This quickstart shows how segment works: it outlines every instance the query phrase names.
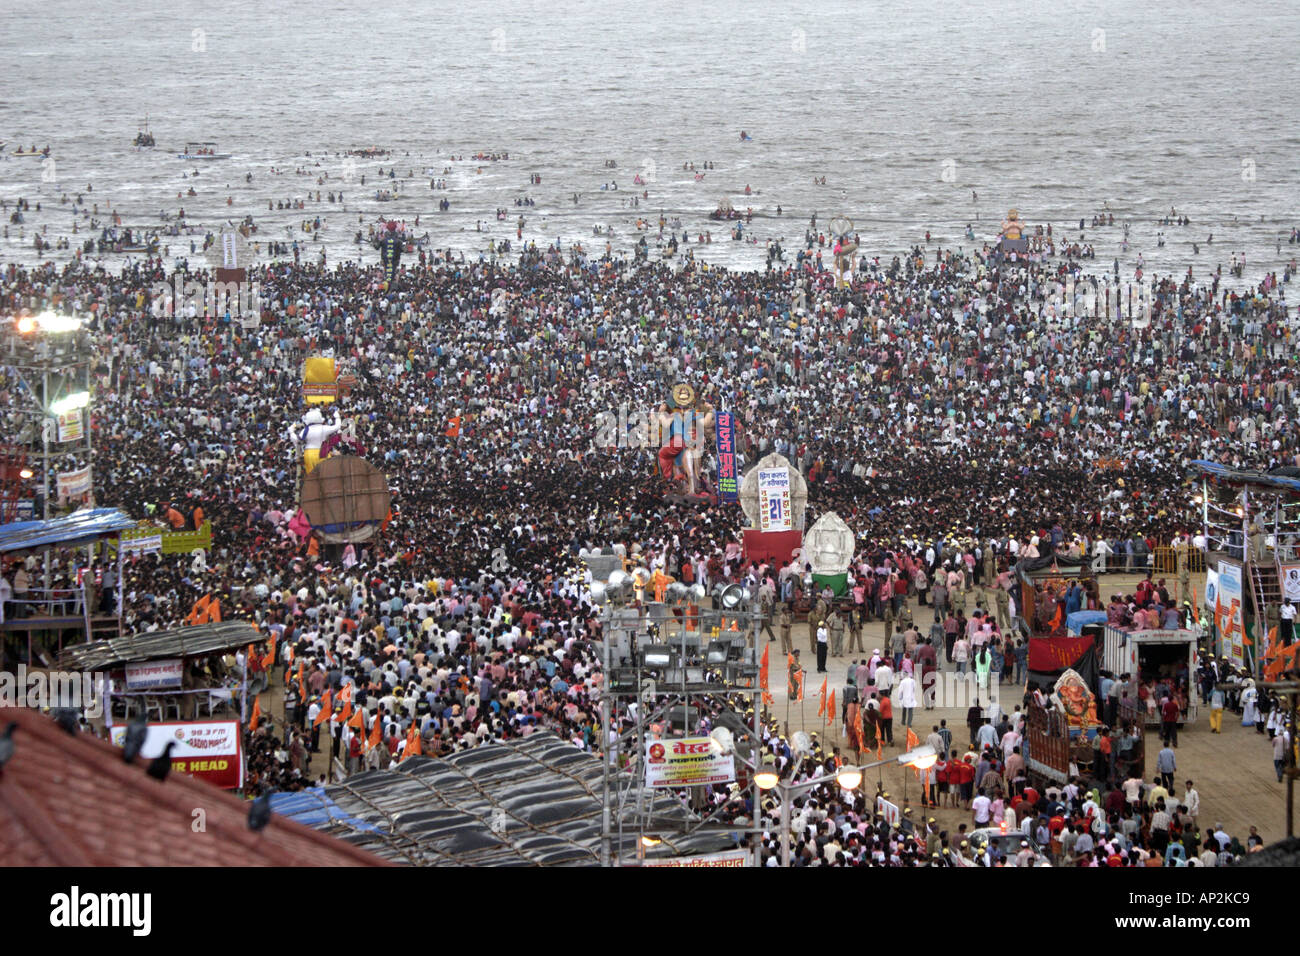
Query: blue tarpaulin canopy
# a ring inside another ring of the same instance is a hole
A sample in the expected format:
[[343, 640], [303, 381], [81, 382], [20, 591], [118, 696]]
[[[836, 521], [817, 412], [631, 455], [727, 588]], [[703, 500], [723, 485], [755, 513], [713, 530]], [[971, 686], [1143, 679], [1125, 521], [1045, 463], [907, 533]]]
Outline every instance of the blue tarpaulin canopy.
[[45, 520], [17, 522], [0, 525], [0, 553], [31, 550], [53, 545], [76, 545], [136, 527], [137, 522], [118, 508], [101, 508], [78, 511], [66, 516]]
[[1288, 475], [1230, 468], [1215, 462], [1204, 460], [1196, 460], [1190, 463], [1204, 475], [1222, 483], [1235, 486], [1246, 484], [1259, 485], [1300, 494], [1300, 479]]
[[1104, 624], [1107, 620], [1107, 613], [1103, 611], [1080, 610], [1069, 614], [1066, 618], [1066, 625], [1068, 633], [1072, 635], [1081, 635], [1083, 626], [1094, 624]]

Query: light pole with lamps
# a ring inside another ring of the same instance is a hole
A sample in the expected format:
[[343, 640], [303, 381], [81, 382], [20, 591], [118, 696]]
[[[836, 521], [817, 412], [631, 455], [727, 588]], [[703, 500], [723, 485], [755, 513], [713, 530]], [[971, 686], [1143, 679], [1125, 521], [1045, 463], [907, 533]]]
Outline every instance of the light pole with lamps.
[[[829, 777], [820, 777], [796, 783], [787, 783], [780, 780], [779, 774], [773, 764], [763, 764], [754, 775], [754, 781], [760, 790], [766, 792], [776, 789], [781, 800], [780, 838], [781, 842], [781, 866], [790, 867], [790, 802], [793, 797], [827, 783]], [[845, 766], [836, 772], [835, 781], [843, 789], [850, 792], [856, 791], [862, 784], [865, 771], [887, 764], [896, 763], [903, 766], [912, 766], [922, 770], [929, 769], [937, 760], [937, 751], [931, 745], [924, 745], [894, 757], [860, 766]]]

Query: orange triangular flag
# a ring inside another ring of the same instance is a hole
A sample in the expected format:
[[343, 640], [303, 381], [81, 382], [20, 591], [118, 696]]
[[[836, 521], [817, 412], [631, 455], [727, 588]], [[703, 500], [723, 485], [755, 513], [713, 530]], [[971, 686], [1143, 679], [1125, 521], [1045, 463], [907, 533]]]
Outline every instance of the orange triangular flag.
[[263, 667], [268, 673], [273, 669], [275, 661], [276, 645], [277, 640], [274, 634], [271, 637], [269, 650], [262, 660]]
[[458, 437], [460, 433], [462, 418], [461, 414], [448, 419], [448, 426], [445, 432], [445, 437]]
[[827, 704], [827, 684], [828, 678], [824, 678], [819, 693], [819, 705], [818, 716], [825, 716]]
[[305, 705], [307, 696], [304, 678], [304, 662], [300, 660], [298, 663], [297, 677], [300, 705]]
[[340, 702], [349, 703], [353, 700], [354, 684], [347, 684], [342, 689], [339, 698]]
[[323, 722], [329, 719], [332, 713], [332, 699], [330, 690], [326, 692], [321, 702], [321, 709], [313, 723], [313, 727], [318, 726]]
[[214, 599], [209, 605], [206, 622], [221, 622], [222, 618], [220, 602]]
[[207, 610], [212, 599], [210, 592], [195, 601], [189, 614], [185, 619], [185, 624], [189, 625], [193, 625], [205, 622], [207, 618]]
[[422, 755], [422, 746], [421, 739], [414, 721], [408, 731], [406, 739], [406, 747], [403, 753], [403, 760], [411, 756], [418, 755]]
[[347, 723], [351, 717], [353, 710], [351, 700], [345, 700], [339, 719], [341, 723]]
[[372, 723], [371, 732], [366, 747], [367, 751], [380, 743], [382, 736], [382, 721], [377, 713]]
[[255, 697], [248, 728], [250, 732], [256, 731], [260, 721], [261, 716], [260, 699]]
[[878, 730], [877, 733], [877, 744], [876, 759], [879, 760], [883, 759], [883, 744]]
[[769, 687], [769, 655], [770, 647], [765, 646], [760, 663], [759, 676], [759, 686], [765, 693], [765, 698]]
[[834, 721], [836, 711], [835, 696], [835, 690], [831, 689], [827, 702], [826, 721], [827, 726], [830, 726]]
[[803, 703], [805, 690], [804, 686], [805, 682], [805, 671], [801, 668], [796, 672], [796, 676], [798, 691], [796, 700]]
[[364, 731], [364, 710], [359, 708], [355, 712], [350, 721], [348, 721], [348, 726], [355, 730]]
[[919, 744], [919, 739], [911, 727], [906, 727], [906, 749], [910, 751], [916, 748]]

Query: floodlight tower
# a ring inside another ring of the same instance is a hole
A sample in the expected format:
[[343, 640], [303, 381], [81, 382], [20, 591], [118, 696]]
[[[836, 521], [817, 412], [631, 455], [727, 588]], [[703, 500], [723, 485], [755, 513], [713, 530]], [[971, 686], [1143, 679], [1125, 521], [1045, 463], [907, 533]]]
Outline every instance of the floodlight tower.
[[[6, 487], [6, 495], [14, 494], [13, 514], [19, 516], [18, 501], [27, 499], [27, 485], [39, 482], [42, 500], [39, 514], [33, 505], [31, 517], [50, 518], [50, 494], [57, 484], [56, 474], [70, 470], [68, 466], [80, 462], [85, 471], [78, 487], [86, 489], [74, 496], [93, 495], [90, 475], [92, 444], [89, 414], [94, 353], [90, 335], [81, 318], [52, 312], [0, 318], [0, 384], [10, 392], [10, 405], [0, 410], [4, 431], [10, 440], [7, 458], [22, 459], [19, 483]], [[49, 586], [47, 561], [45, 587]]]
[[[704, 834], [745, 832], [752, 866], [760, 863], [760, 795], [753, 774], [761, 757], [762, 696], [757, 655], [758, 629], [762, 616], [755, 593], [736, 585], [718, 586], [711, 595], [700, 585], [669, 584], [651, 600], [652, 571], [642, 566], [625, 573], [597, 552], [590, 554], [580, 554], [593, 578], [590, 589], [593, 601], [602, 608], [602, 639], [599, 645], [604, 679], [601, 696], [602, 752], [602, 866], [629, 865], [626, 848], [635, 847], [640, 861], [646, 848], [664, 843], [685, 848]], [[747, 826], [718, 822], [705, 805], [700, 786], [685, 786], [691, 794], [691, 810], [668, 795], [672, 790], [654, 789], [646, 779], [646, 753], [651, 742], [692, 735], [702, 717], [709, 717], [715, 729], [711, 737], [720, 754], [734, 753], [738, 781], [748, 788], [753, 808]], [[711, 596], [713, 608], [702, 605]]]

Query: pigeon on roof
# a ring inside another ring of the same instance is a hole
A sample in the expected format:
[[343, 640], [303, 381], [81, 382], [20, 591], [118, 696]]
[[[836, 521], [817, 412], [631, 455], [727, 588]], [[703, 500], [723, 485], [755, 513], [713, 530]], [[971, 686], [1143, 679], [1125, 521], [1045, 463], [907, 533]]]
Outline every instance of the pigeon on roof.
[[124, 740], [123, 757], [124, 762], [133, 763], [139, 754], [147, 736], [147, 721], [142, 713], [132, 720], [127, 729]]
[[170, 754], [176, 742], [169, 740], [166, 744], [162, 753], [152, 760], [147, 770], [148, 775], [161, 782], [165, 780], [171, 768], [171, 759]]

